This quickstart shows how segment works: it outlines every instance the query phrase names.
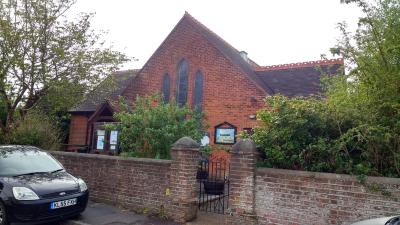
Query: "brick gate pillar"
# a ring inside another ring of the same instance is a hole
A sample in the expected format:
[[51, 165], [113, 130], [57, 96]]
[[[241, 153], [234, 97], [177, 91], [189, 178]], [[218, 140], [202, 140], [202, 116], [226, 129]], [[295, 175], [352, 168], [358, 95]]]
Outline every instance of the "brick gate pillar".
[[196, 217], [198, 205], [197, 204], [197, 188], [198, 188], [196, 176], [199, 158], [199, 149], [200, 145], [192, 139], [188, 137], [183, 137], [176, 142], [172, 147], [171, 152], [172, 161], [170, 179], [171, 195], [172, 207], [173, 209], [170, 216], [176, 221], [181, 222], [190, 221]]
[[255, 143], [249, 139], [241, 139], [232, 148], [231, 153], [230, 178], [230, 189], [229, 200], [230, 208], [233, 218], [233, 224], [256, 224], [255, 207], [255, 173], [258, 154]]

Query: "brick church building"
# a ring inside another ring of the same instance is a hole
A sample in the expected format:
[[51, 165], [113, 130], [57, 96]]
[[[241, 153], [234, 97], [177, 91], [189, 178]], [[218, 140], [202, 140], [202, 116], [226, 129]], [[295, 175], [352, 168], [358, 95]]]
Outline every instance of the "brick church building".
[[106, 152], [117, 150], [118, 131], [105, 131], [100, 126], [105, 123], [114, 122], [113, 114], [117, 109], [114, 103], [120, 95], [133, 102], [137, 95], [144, 96], [158, 92], [163, 94], [166, 102], [174, 98], [179, 104], [186, 104], [190, 107], [197, 107], [205, 113], [209, 130], [210, 143], [223, 144], [233, 144], [236, 140], [236, 136], [240, 131], [249, 130], [258, 124], [255, 118], [256, 112], [265, 106], [263, 99], [269, 95], [280, 94], [288, 96], [303, 96], [318, 95], [321, 91], [320, 79], [322, 70], [328, 74], [333, 74], [343, 66], [343, 59], [324, 60], [272, 66], [260, 66], [249, 58], [246, 52], [237, 50], [186, 12], [182, 18], [141, 69], [116, 72], [108, 79], [112, 79], [115, 87], [109, 90], [101, 84], [79, 105], [71, 110], [71, 122], [69, 140], [69, 149], [73, 150], [77, 148], [86, 146], [92, 151]]

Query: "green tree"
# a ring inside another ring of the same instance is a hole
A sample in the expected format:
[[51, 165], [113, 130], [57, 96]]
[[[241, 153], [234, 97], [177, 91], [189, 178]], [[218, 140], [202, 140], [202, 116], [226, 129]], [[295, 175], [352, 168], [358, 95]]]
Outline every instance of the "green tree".
[[[70, 123], [70, 119], [71, 115], [68, 111], [83, 99], [84, 94], [89, 91], [86, 89], [92, 88], [85, 85], [82, 85], [67, 81], [59, 85], [55, 85], [49, 88], [48, 93], [40, 99], [35, 108], [39, 111], [46, 115], [51, 119], [62, 133], [60, 139], [62, 143], [66, 143], [69, 132]], [[110, 83], [107, 78], [101, 83], [105, 83], [111, 87], [115, 87], [115, 83], [111, 82]]]
[[[365, 16], [359, 19], [359, 26], [355, 34], [348, 32], [345, 23], [339, 24], [343, 37], [334, 50], [343, 55], [350, 66], [350, 72], [347, 78], [352, 82], [337, 82], [328, 89], [328, 95], [336, 111], [350, 114], [357, 125], [343, 136], [343, 140], [348, 142], [352, 148], [359, 148], [363, 155], [369, 155], [374, 168], [378, 169], [394, 176], [400, 176], [400, 48], [400, 2], [396, 0], [383, 0], [370, 3], [362, 0], [347, 0], [346, 3], [356, 3], [362, 10]], [[393, 168], [394, 170], [388, 170], [383, 168]], [[346, 102], [346, 104], [339, 103]]]
[[294, 98], [290, 99], [281, 96], [269, 97], [265, 100], [271, 107], [258, 113], [258, 117], [264, 124], [260, 127], [255, 129], [254, 140], [265, 150], [266, 158], [263, 165], [275, 167], [344, 173], [400, 177], [400, 4], [399, 0], [383, 0], [371, 2], [360, 0], [343, 0], [346, 4], [355, 3], [361, 8], [365, 16], [360, 18], [358, 30], [353, 34], [348, 31], [345, 23], [338, 24], [343, 34], [341, 41], [332, 49], [332, 53], [343, 55], [348, 66], [349, 74], [323, 79], [326, 83], [326, 91], [324, 100]]
[[138, 97], [134, 104], [134, 110], [130, 110], [130, 108], [122, 99], [121, 104], [122, 111], [114, 115], [121, 123], [108, 126], [109, 129], [116, 129], [120, 131], [120, 147], [124, 155], [132, 156], [136, 156], [154, 158], [170, 158], [170, 148], [172, 144], [182, 137], [187, 136], [199, 141], [203, 137], [205, 125], [203, 115], [195, 112], [187, 107], [180, 107], [174, 102], [168, 103], [164, 103], [159, 95], [155, 95], [147, 97]]
[[66, 13], [75, 4], [75, 0], [51, 0], [47, 1], [25, 0], [1, 0], [0, 5], [0, 99], [5, 105], [7, 115], [5, 119], [0, 117], [0, 130], [6, 135], [10, 135], [20, 121], [22, 122], [28, 111], [34, 108], [44, 99], [51, 102], [52, 107], [60, 107], [63, 111], [77, 102], [86, 91], [95, 85], [106, 75], [116, 68], [120, 64], [128, 60], [124, 54], [113, 50], [105, 45], [101, 38], [102, 33], [96, 33], [91, 27], [90, 21], [93, 15], [82, 13], [74, 20], [67, 20]]
[[35, 110], [29, 112], [26, 117], [19, 125], [14, 131], [12, 136], [7, 142], [11, 144], [26, 145], [30, 145], [42, 148], [48, 150], [59, 150], [61, 141], [61, 131], [50, 117], [45, 115], [41, 112]]

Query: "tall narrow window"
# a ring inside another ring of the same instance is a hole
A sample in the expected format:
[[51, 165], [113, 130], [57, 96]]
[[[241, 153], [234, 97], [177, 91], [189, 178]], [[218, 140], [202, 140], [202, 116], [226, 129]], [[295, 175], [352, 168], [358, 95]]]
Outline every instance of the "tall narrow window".
[[165, 74], [163, 77], [162, 90], [162, 95], [164, 96], [162, 96], [164, 103], [168, 103], [169, 102], [170, 94], [170, 76], [169, 74]]
[[177, 87], [176, 94], [176, 100], [178, 104], [178, 105], [182, 106], [186, 104], [187, 102], [188, 81], [188, 65], [187, 61], [183, 59], [180, 62], [178, 65]]
[[202, 111], [203, 95], [203, 75], [201, 71], [198, 71], [196, 74], [194, 84], [193, 103], [193, 108], [197, 111], [201, 112]]

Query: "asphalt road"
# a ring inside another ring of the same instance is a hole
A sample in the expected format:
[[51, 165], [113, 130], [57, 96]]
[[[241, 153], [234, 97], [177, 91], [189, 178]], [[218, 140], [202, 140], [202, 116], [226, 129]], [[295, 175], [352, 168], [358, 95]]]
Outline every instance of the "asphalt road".
[[90, 202], [86, 210], [82, 214], [81, 216], [75, 219], [66, 221], [62, 221], [58, 223], [44, 224], [42, 225], [179, 225], [181, 224], [170, 221], [162, 220], [158, 218], [150, 217], [143, 215], [139, 215], [132, 212], [122, 210], [113, 206], [108, 205], [99, 203]]

